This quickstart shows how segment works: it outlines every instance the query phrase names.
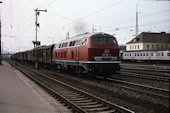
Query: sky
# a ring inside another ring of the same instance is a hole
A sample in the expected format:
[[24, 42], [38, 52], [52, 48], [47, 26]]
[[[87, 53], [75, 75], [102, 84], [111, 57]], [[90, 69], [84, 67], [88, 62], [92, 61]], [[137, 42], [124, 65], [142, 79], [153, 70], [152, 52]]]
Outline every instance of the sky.
[[165, 32], [170, 33], [170, 0], [0, 0], [2, 3], [0, 4], [1, 24], [1, 31], [2, 51], [15, 52], [23, 51], [31, 49], [34, 47], [32, 41], [36, 40], [35, 39], [35, 9], [37, 8], [41, 10], [47, 10], [47, 12], [41, 11], [38, 17], [38, 22], [40, 25], [37, 32], [38, 40], [41, 41], [41, 45], [49, 45], [53, 43], [57, 43], [62, 40], [66, 39], [66, 35], [69, 31], [69, 37], [73, 37], [73, 36], [87, 32], [104, 32], [113, 35], [117, 38], [119, 45], [124, 45], [136, 36], [136, 13], [138, 16], [138, 28], [139, 30], [138, 35], [142, 32]]

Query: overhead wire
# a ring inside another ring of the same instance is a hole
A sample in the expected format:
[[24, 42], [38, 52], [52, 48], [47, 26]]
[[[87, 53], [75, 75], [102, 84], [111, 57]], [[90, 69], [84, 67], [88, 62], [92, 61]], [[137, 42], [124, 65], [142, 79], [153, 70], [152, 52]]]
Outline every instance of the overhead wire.
[[116, 5], [118, 5], [124, 1], [125, 0], [121, 0], [117, 2], [109, 5], [103, 8], [89, 14], [81, 18], [85, 18], [96, 14], [107, 9], [112, 7]]
[[50, 3], [49, 4], [46, 8], [47, 10], [50, 6], [51, 8], [51, 4], [52, 6], [56, 0], [54, 0]]
[[[110, 28], [114, 26], [99, 25], [91, 24], [78, 23], [85, 26], [89, 26], [94, 27], [92, 26], [101, 27], [110, 27]], [[127, 10], [126, 10], [122, 12], [122, 11], [119, 13], [113, 14], [117, 16], [116, 17], [120, 14], [126, 13], [127, 11], [132, 10], [135, 8], [131, 8]], [[120, 1], [114, 4], [116, 5], [117, 3], [117, 5], [121, 3], [121, 2], [124, 0]], [[140, 7], [144, 7], [148, 5], [148, 2], [147, 4], [144, 4]], [[69, 24], [63, 26], [68, 26], [72, 24], [74, 22], [72, 22]], [[86, 16], [82, 18], [87, 18], [88, 16]], [[97, 22], [97, 19], [95, 19], [95, 22]], [[103, 19], [106, 20], [109, 18], [107, 16], [107, 19]], [[114, 5], [112, 4], [110, 5], [109, 6], [110, 6]], [[103, 8], [106, 9], [107, 9], [107, 7]], [[95, 14], [94, 11], [93, 13]], [[99, 9], [98, 11], [100, 11]], [[88, 15], [90, 16], [92, 15]], [[110, 7], [108, 7], [108, 8], [109, 8]], [[98, 13], [98, 12], [97, 11], [97, 13]], [[92, 14], [92, 13], [91, 12], [91, 14]], [[113, 15], [112, 14], [112, 16], [113, 16]], [[77, 21], [76, 22], [77, 24]]]
[[[170, 12], [170, 10], [162, 10], [164, 11], [160, 11], [155, 13], [156, 12], [143, 16], [144, 17], [140, 17], [140, 19], [145, 19], [143, 18], [149, 17], [155, 15], [162, 14], [168, 12]], [[115, 25], [113, 26], [120, 25], [131, 22], [131, 21], [136, 20], [136, 18], [130, 19], [132, 18], [129, 19], [125, 18], [123, 19], [124, 21], [122, 22], [117, 24], [113, 24]], [[126, 20], [127, 21], [125, 21], [125, 20]], [[109, 27], [109, 26], [108, 25], [108, 27]]]
[[[119, 17], [119, 21], [120, 20], [120, 16], [118, 15], [124, 15], [122, 14], [132, 11], [130, 10], [135, 10], [133, 9], [137, 7], [132, 7], [134, 8], [130, 8], [119, 12], [112, 14], [114, 15], [110, 14], [109, 17], [109, 18], [108, 17], [108, 16], [103, 17], [105, 18], [99, 19], [95, 19], [94, 22], [102, 21], [102, 20], [107, 21], [109, 20], [107, 19], [113, 19], [111, 17], [115, 16], [114, 17], [114, 18]], [[145, 6], [150, 5], [148, 2], [140, 6], [140, 8], [143, 7], [147, 7]], [[122, 20], [127, 20], [127, 17], [124, 19]], [[101, 26], [99, 25], [94, 25], [97, 26]], [[131, 17], [132, 17], [132, 16], [131, 15]], [[93, 22], [93, 21], [92, 20], [92, 22]]]
[[[9, 13], [7, 13], [6, 17], [3, 18], [7, 18], [5, 19], [4, 23], [6, 23], [10, 15], [10, 14], [12, 15], [14, 12], [19, 5], [21, 1], [21, 0], [18, 0], [15, 6], [13, 8], [12, 5], [11, 5], [11, 8], [9, 8], [9, 10], [7, 12], [9, 12]], [[11, 1], [12, 2], [12, 1]], [[11, 4], [12, 4], [12, 3]]]
[[[141, 27], [143, 27], [154, 24], [157, 23], [155, 24], [160, 24], [165, 22], [169, 22], [170, 19], [164, 19], [166, 20], [161, 20], [148, 23], [138, 25]], [[119, 27], [119, 29], [115, 30], [115, 31], [127, 29], [136, 27], [134, 24], [133, 26], [129, 26]], [[113, 31], [114, 31], [114, 28], [107, 28], [110, 29]]]
[[[33, 17], [34, 16], [34, 12], [24, 23], [24, 27], [25, 25], [28, 21], [31, 23], [29, 24], [28, 25], [25, 29], [26, 30], [22, 30], [21, 34], [23, 35], [27, 32], [24, 31], [29, 30], [29, 28], [33, 26], [34, 24], [34, 22], [32, 21], [30, 21]], [[32, 0], [30, 0], [30, 2], [39, 6], [42, 8], [46, 8], [40, 4], [39, 4], [36, 2]], [[50, 4], [55, 1], [53, 0], [47, 7], [50, 7]]]
[[22, 35], [26, 33], [25, 31], [29, 29], [34, 23], [35, 22], [30, 21], [34, 15], [34, 13], [25, 21], [23, 26], [25, 27], [27, 25], [25, 25], [29, 20], [30, 24], [24, 29], [23, 29], [21, 33]]
[[[94, 15], [109, 8], [110, 8], [123, 2], [125, 0], [121, 0], [117, 2], [107, 6], [103, 8], [89, 14], [85, 16], [80, 18], [80, 19], [89, 17], [90, 16]], [[68, 26], [72, 24], [74, 22], [77, 23], [77, 21], [73, 21], [73, 22], [66, 25], [63, 26]], [[81, 24], [83, 23], [78, 23]], [[87, 25], [89, 25], [88, 23]], [[92, 26], [93, 26], [93, 25], [92, 24]]]
[[[145, 16], [141, 17], [140, 16], [140, 20], [142, 18], [142, 19], [150, 16], [161, 14], [165, 13], [170, 11], [170, 10], [164, 10], [157, 12], [155, 14], [155, 12]], [[114, 26], [123, 24], [128, 22], [128, 23], [133, 20], [135, 20], [135, 18], [127, 20], [127, 19], [128, 18], [122, 19], [127, 21], [120, 22], [122, 23], [114, 24]], [[105, 28], [116, 28], [117, 29], [118, 28], [119, 30], [119, 27], [107, 26], [96, 25], [94, 26], [99, 26]]]
[[44, 6], [32, 0], [28, 0], [35, 5], [36, 5], [42, 8], [46, 8]]
[[[49, 11], [52, 13], [60, 17], [69, 21], [75, 22], [77, 22], [73, 20], [67, 17], [63, 16], [59, 14], [54, 11]], [[80, 24], [88, 26], [93, 26], [95, 25], [81, 23], [78, 22]], [[38, 4], [35, 2], [31, 0], [29, 0], [40, 6], [43, 8], [45, 8], [45, 7], [39, 4]], [[113, 26], [101, 26], [102, 27], [106, 27], [115, 28]], [[53, 3], [52, 2], [54, 2], [54, 0], [47, 6], [48, 9], [51, 5], [49, 5]], [[89, 16], [95, 14], [95, 12], [94, 12], [90, 14], [89, 15]], [[96, 24], [95, 26], [97, 26]], [[101, 25], [97, 25], [99, 26]], [[104, 7], [104, 9], [105, 9], [105, 8]], [[106, 9], [107, 9], [107, 8], [106, 7]], [[99, 10], [98, 9], [98, 11], [99, 11]], [[101, 11], [101, 10], [100, 9], [100, 11]], [[96, 13], [97, 13], [97, 12], [96, 11]], [[87, 16], [88, 16], [88, 15], [87, 14]]]
[[66, 17], [69, 17], [75, 15], [79, 13], [80, 13], [93, 5], [95, 4], [93, 3], [95, 3], [99, 0], [97, 0], [93, 1], [92, 3], [90, 3], [86, 6], [82, 8], [71, 14]]
[[[76, 23], [87, 26], [95, 26], [91, 24], [87, 24], [76, 21], [78, 20], [73, 20], [67, 17], [61, 15], [52, 10], [49, 9], [48, 12], [50, 12], [55, 15], [59, 17], [68, 21], [71, 21], [70, 25], [72, 23]], [[124, 1], [125, 0], [120, 0], [120, 1], [107, 6], [101, 9], [91, 13], [88, 15], [87, 15], [84, 17], [83, 18], [93, 15], [100, 12], [101, 11], [102, 11], [114, 6], [115, 5], [117, 5]], [[45, 7], [38, 3], [32, 0], [30, 0], [32, 3], [37, 5], [43, 8], [45, 8]], [[69, 25], [65, 25], [63, 26], [67, 26]]]
[[[55, 14], [56, 16], [59, 16], [61, 18], [65, 19], [65, 20], [71, 21], [72, 23], [77, 23], [85, 26], [100, 26], [100, 27], [105, 27], [105, 28], [108, 27], [109, 28], [110, 27], [110, 28], [114, 28], [113, 26], [101, 26], [101, 25], [92, 25], [92, 24], [85, 24], [85, 23], [78, 22], [71, 19], [67, 17], [63, 16], [55, 12], [55, 11], [50, 10], [51, 13]], [[98, 10], [86, 16], [85, 17], [91, 16], [91, 15], [93, 15], [99, 12], [102, 11], [112, 6], [113, 4], [109, 5], [109, 7], [105, 7], [105, 8], [103, 8], [102, 10]], [[42, 8], [46, 8], [45, 7], [37, 3], [32, 1], [32, 0], [29, 1], [31, 1], [37, 5], [41, 6]], [[120, 1], [116, 3], [114, 3], [115, 5], [121, 3], [123, 0]], [[127, 27], [122, 27], [122, 28], [127, 28]], [[51, 6], [49, 5], [49, 6]], [[53, 1], [52, 1], [53, 2]], [[65, 25], [64, 25], [65, 26]], [[116, 28], [116, 27], [115, 27]]]

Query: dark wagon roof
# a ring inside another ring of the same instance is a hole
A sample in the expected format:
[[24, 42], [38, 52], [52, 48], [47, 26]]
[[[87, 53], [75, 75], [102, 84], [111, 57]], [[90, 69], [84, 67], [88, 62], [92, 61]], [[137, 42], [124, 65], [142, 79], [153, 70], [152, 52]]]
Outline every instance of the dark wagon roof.
[[146, 42], [151, 43], [159, 43], [157, 42], [164, 43], [170, 43], [170, 33], [160, 32], [162, 33], [153, 33], [147, 32], [143, 32], [129, 42], [126, 44], [137, 43], [141, 43], [139, 42], [148, 43]]
[[54, 44], [50, 45], [47, 46], [45, 45], [43, 46], [37, 47], [38, 50], [43, 49], [50, 49], [54, 47]]
[[[38, 50], [51, 49], [53, 49], [54, 45], [54, 44], [50, 45], [46, 45], [40, 46], [36, 48]], [[21, 52], [17, 52], [16, 54], [21, 53], [30, 52], [34, 50], [34, 49], [29, 49], [31, 50], [26, 50]]]

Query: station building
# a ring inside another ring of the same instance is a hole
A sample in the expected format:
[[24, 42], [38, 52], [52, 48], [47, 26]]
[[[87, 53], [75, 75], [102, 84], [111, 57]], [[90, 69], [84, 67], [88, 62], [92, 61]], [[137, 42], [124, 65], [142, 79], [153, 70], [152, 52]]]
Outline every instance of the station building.
[[143, 32], [137, 36], [129, 42], [126, 45], [126, 51], [141, 51], [145, 50], [149, 51], [160, 50], [170, 50], [170, 33], [160, 32], [162, 33]]

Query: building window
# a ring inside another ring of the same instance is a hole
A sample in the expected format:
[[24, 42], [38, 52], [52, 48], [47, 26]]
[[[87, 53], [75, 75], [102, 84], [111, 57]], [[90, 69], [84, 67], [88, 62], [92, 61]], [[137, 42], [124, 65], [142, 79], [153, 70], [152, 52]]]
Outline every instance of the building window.
[[162, 53], [162, 56], [164, 56], [164, 53]]
[[159, 45], [157, 45], [157, 49], [159, 49]]
[[165, 49], [168, 49], [168, 45], [167, 44]]
[[138, 44], [138, 48], [139, 50], [139, 46]]
[[148, 53], [146, 53], [146, 56], [148, 56]]
[[131, 45], [130, 48], [131, 50]]
[[136, 50], [136, 46], [135, 44], [135, 48]]
[[154, 49], [154, 45], [152, 45], [152, 49]]
[[153, 53], [151, 53], [151, 56], [153, 56]]
[[149, 43], [147, 46], [147, 49], [149, 49]]
[[170, 53], [167, 53], [167, 56], [170, 56]]

